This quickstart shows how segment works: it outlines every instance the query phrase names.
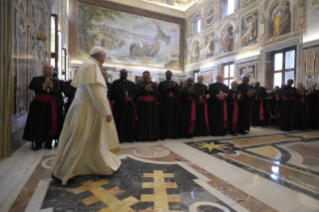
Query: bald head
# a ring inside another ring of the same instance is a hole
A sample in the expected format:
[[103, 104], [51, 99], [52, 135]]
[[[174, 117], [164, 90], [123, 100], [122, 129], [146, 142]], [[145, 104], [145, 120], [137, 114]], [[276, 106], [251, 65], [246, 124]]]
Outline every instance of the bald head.
[[221, 74], [217, 74], [216, 79], [217, 82], [222, 83], [223, 81], [223, 76]]
[[197, 78], [198, 83], [202, 84], [204, 80], [204, 79], [203, 75], [199, 75]]
[[303, 88], [303, 84], [304, 83], [300, 82], [298, 83], [297, 84], [297, 88], [299, 89]]

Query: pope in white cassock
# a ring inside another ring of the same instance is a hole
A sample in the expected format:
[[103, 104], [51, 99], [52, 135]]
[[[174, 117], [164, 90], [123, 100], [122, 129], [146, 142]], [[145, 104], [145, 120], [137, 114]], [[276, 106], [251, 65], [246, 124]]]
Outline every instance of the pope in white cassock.
[[83, 63], [76, 73], [72, 82], [72, 86], [77, 88], [74, 100], [67, 114], [62, 132], [60, 137], [56, 160], [53, 171], [53, 177], [61, 180], [64, 186], [70, 178], [79, 175], [95, 174], [100, 175], [110, 175], [117, 171], [121, 164], [120, 160], [113, 152], [119, 151], [120, 147], [117, 133], [109, 103], [107, 99], [107, 87], [99, 66], [102, 66], [106, 58], [106, 54], [101, 47], [93, 47], [90, 53], [91, 57]]

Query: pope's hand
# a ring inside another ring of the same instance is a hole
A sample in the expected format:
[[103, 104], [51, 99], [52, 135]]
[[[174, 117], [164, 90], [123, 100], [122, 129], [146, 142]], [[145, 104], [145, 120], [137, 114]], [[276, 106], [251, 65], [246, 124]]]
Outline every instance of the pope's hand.
[[111, 122], [113, 118], [112, 119], [112, 115], [110, 115], [106, 117], [106, 121], [109, 122]]

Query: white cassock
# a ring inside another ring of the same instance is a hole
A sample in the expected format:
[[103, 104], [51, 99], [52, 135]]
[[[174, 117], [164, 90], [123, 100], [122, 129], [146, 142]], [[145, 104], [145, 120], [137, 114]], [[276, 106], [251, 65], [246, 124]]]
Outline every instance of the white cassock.
[[62, 180], [64, 186], [70, 178], [79, 175], [95, 174], [100, 175], [109, 175], [118, 169], [121, 164], [120, 160], [116, 155], [112, 153], [120, 150], [119, 141], [116, 128], [113, 119], [110, 123], [106, 121], [106, 116], [112, 114], [107, 98], [107, 87], [97, 61], [91, 57], [83, 63], [76, 73], [72, 82], [72, 86], [77, 88], [74, 100], [67, 114], [61, 135], [59, 141], [57, 156], [53, 171], [54, 176]]

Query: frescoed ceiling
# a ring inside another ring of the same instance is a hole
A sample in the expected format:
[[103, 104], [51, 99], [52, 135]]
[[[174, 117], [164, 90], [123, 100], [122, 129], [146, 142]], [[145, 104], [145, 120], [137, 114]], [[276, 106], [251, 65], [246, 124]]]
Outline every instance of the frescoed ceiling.
[[145, 1], [157, 4], [168, 7], [179, 10], [185, 11], [190, 7], [196, 2], [199, 0], [142, 0]]

